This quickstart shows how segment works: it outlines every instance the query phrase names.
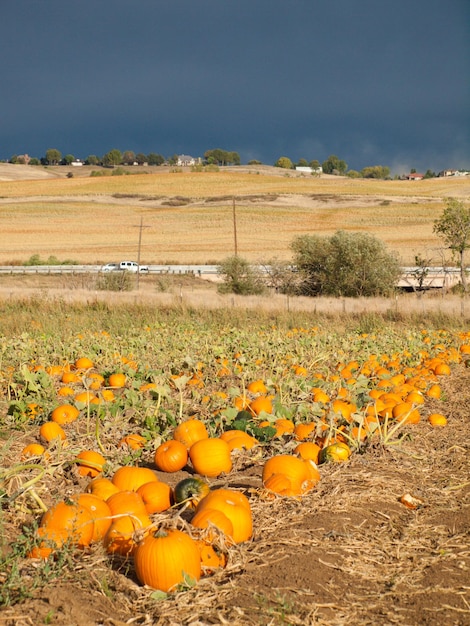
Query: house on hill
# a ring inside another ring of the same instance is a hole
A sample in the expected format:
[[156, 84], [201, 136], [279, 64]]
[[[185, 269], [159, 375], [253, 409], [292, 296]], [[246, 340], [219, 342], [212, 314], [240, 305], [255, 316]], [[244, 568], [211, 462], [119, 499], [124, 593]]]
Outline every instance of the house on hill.
[[423, 173], [419, 173], [416, 172], [405, 175], [404, 178], [407, 180], [421, 180], [424, 178], [424, 174]]
[[179, 155], [177, 159], [177, 166], [181, 167], [186, 166], [191, 166], [196, 165], [196, 161], [197, 162], [195, 158], [191, 156], [182, 154], [184, 155]]

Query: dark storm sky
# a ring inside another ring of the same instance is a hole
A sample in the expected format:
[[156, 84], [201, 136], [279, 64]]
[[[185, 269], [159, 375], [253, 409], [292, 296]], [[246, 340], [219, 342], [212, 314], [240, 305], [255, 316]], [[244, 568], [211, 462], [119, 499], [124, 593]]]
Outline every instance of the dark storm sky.
[[169, 156], [179, 152], [199, 156], [212, 147], [238, 151], [243, 163], [254, 158], [271, 165], [280, 156], [323, 161], [332, 153], [345, 160], [352, 170], [375, 164], [389, 165], [394, 173], [425, 169], [470, 168], [470, 0], [337, 0], [323, 3], [316, 0], [69, 0], [3, 0], [0, 15], [0, 40], [2, 59], [0, 66], [0, 159], [24, 153], [41, 158], [50, 147], [83, 159], [92, 153], [101, 156], [112, 148]]

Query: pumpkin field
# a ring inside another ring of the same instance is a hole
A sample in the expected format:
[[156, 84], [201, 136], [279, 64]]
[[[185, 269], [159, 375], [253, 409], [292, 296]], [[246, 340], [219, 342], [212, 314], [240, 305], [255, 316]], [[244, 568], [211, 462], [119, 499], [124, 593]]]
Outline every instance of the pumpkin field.
[[353, 316], [301, 313], [220, 310], [208, 311], [172, 307], [84, 305], [39, 299], [1, 303], [0, 401], [1, 405], [1, 502], [0, 623], [10, 626], [37, 624], [84, 625], [161, 624], [469, 624], [469, 493], [470, 333], [467, 319], [362, 314]]
[[[411, 294], [390, 299], [287, 298], [276, 293], [257, 299], [221, 295], [197, 277], [142, 276], [140, 288], [121, 293], [96, 290], [96, 276], [5, 275], [0, 276], [0, 626], [143, 626], [273, 625], [467, 626], [470, 622], [470, 330], [467, 298], [456, 294]], [[432, 227], [449, 196], [469, 200], [468, 180], [376, 181], [329, 177], [315, 179], [281, 173], [274, 168], [206, 173], [183, 172], [92, 177], [89, 171], [67, 179], [65, 169], [42, 168], [40, 179], [21, 178], [21, 166], [4, 164], [0, 169], [1, 264], [22, 265], [33, 255], [90, 264], [136, 258], [140, 233], [141, 263], [217, 263], [233, 250], [235, 205], [239, 253], [253, 263], [272, 258], [289, 259], [291, 238], [304, 233], [331, 234], [339, 228], [372, 233], [410, 265], [418, 253], [438, 266], [445, 252]]]

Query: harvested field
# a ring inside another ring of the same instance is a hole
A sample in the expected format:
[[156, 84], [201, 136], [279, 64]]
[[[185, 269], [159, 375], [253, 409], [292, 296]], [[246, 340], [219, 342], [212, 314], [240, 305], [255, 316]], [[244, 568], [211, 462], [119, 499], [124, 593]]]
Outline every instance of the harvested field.
[[291, 258], [290, 244], [296, 235], [316, 233], [327, 236], [340, 229], [370, 233], [384, 241], [389, 249], [398, 252], [403, 265], [412, 265], [416, 254], [432, 259], [434, 265], [441, 265], [446, 254], [432, 229], [434, 220], [441, 214], [447, 197], [453, 196], [465, 199], [470, 197], [470, 182], [466, 179], [433, 179], [426, 181], [376, 181], [329, 177], [316, 178], [294, 175], [280, 175], [279, 168], [264, 168], [255, 173], [232, 168], [221, 173], [173, 173], [166, 171], [128, 176], [85, 177], [83, 170], [80, 177], [66, 179], [62, 168], [47, 170], [48, 175], [58, 171], [62, 178], [5, 181], [0, 183], [0, 213], [4, 243], [0, 252], [0, 264], [22, 263], [35, 254], [47, 258], [52, 255], [60, 259], [73, 259], [80, 263], [96, 264], [137, 256], [140, 223], [142, 219], [141, 262], [148, 264], [184, 263], [193, 264], [218, 262], [234, 249], [234, 206], [235, 202], [238, 253], [253, 262]]

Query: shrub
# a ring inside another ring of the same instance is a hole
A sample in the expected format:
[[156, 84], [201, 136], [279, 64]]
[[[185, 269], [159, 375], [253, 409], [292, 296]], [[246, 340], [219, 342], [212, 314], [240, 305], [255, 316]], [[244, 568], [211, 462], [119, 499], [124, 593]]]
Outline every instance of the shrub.
[[224, 259], [218, 268], [218, 274], [222, 276], [223, 282], [218, 288], [219, 293], [232, 293], [242, 295], [255, 295], [262, 294], [265, 290], [265, 285], [260, 272], [255, 269], [244, 259], [236, 255]]
[[130, 291], [132, 288], [133, 275], [128, 272], [112, 272], [100, 275], [98, 279], [97, 286], [97, 290], [114, 291]]
[[295, 238], [291, 246], [294, 252], [294, 262], [303, 277], [300, 292], [304, 295], [318, 295], [349, 296], [353, 297], [386, 295], [392, 291], [400, 274], [400, 266], [395, 255], [387, 252], [383, 242], [368, 234], [337, 231], [332, 237], [323, 237], [306, 235]]

